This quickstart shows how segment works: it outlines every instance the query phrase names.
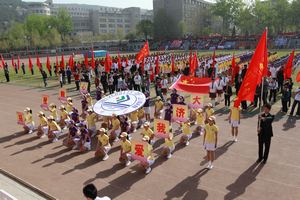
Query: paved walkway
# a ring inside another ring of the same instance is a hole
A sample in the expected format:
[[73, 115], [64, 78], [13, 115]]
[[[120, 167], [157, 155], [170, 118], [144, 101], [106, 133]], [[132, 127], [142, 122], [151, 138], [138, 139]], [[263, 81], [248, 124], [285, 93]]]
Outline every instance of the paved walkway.
[[[59, 199], [65, 200], [82, 199], [82, 186], [88, 183], [94, 183], [99, 188], [99, 195], [109, 196], [113, 199], [130, 200], [152, 200], [171, 199], [200, 200], [205, 199], [214, 200], [229, 199], [254, 200], [300, 200], [300, 138], [299, 131], [300, 125], [299, 120], [293, 117], [282, 116], [279, 111], [279, 105], [275, 105], [271, 112], [277, 115], [274, 124], [274, 137], [272, 141], [270, 156], [267, 165], [256, 165], [257, 153], [257, 139], [256, 132], [257, 114], [245, 114], [241, 123], [239, 141], [235, 143], [230, 142], [230, 127], [227, 120], [228, 111], [221, 109], [217, 111], [217, 124], [220, 128], [218, 149], [216, 152], [217, 158], [214, 164], [214, 170], [206, 171], [205, 152], [202, 146], [202, 138], [198, 136], [193, 137], [188, 147], [184, 147], [178, 144], [179, 136], [175, 136], [176, 150], [173, 157], [167, 160], [159, 156], [163, 145], [158, 141], [155, 145], [155, 154], [157, 159], [150, 174], [146, 176], [135, 161], [127, 169], [118, 163], [119, 145], [114, 146], [110, 153], [110, 158], [104, 162], [93, 158], [94, 151], [83, 154], [72, 150], [68, 150], [63, 146], [61, 141], [51, 144], [45, 139], [38, 139], [33, 135], [25, 135], [21, 133], [22, 128], [16, 124], [16, 111], [22, 111], [26, 105], [32, 107], [36, 120], [42, 94], [50, 94], [50, 101], [58, 104], [56, 90], [31, 89], [2, 84], [0, 88], [1, 95], [0, 102], [1, 113], [0, 120], [0, 155], [1, 159], [0, 167], [6, 170]], [[139, 138], [139, 134], [135, 134], [133, 138]], [[78, 106], [79, 101], [75, 100]]]

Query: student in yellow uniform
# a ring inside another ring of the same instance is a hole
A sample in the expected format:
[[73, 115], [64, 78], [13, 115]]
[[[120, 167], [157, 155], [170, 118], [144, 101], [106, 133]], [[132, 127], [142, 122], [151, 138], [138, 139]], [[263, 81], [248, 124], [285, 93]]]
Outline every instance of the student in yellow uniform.
[[49, 127], [48, 126], [48, 122], [47, 118], [46, 118], [44, 113], [41, 110], [38, 114], [39, 119], [39, 123], [37, 134], [38, 137], [43, 137], [48, 134]]
[[143, 124], [145, 121], [145, 112], [143, 107], [139, 109], [138, 112], [138, 118], [139, 120], [138, 124], [138, 128], [140, 128]]
[[131, 123], [132, 132], [136, 132], [136, 131], [138, 124], [138, 110], [135, 111], [129, 114], [129, 116]]
[[108, 137], [107, 132], [104, 128], [100, 128], [98, 137], [98, 141], [96, 150], [95, 155], [96, 157], [101, 156], [103, 156], [102, 160], [104, 161], [108, 159], [109, 158], [108, 153], [111, 148], [111, 144], [109, 142], [109, 135]]
[[66, 110], [68, 113], [69, 114], [73, 112], [73, 102], [72, 98], [68, 97], [67, 99], [66, 106]]
[[151, 170], [151, 165], [153, 165], [155, 161], [153, 154], [153, 148], [151, 144], [150, 143], [150, 138], [148, 136], [144, 136], [142, 140], [143, 140], [143, 141], [148, 143], [146, 148], [147, 148], [146, 154], [143, 155], [145, 156], [147, 160], [148, 161], [140, 163], [142, 164], [142, 165], [145, 169], [145, 173], [148, 174], [150, 173], [152, 169]]
[[54, 118], [57, 123], [61, 122], [60, 121], [57, 111], [57, 109], [56, 105], [53, 103], [52, 102], [49, 106], [50, 115]]
[[86, 100], [89, 108], [92, 108], [93, 106], [93, 100], [89, 92], [88, 94], [87, 92], [86, 96]]
[[131, 153], [131, 143], [128, 138], [128, 134], [126, 132], [122, 132], [120, 136], [121, 140], [121, 148], [119, 161], [122, 163], [125, 163], [125, 166], [129, 166], [131, 162], [130, 159], [131, 161], [130, 151]]
[[160, 96], [158, 96], [157, 98], [156, 96], [155, 107], [154, 105], [155, 110], [154, 114], [154, 118], [161, 119], [162, 115], [163, 109], [164, 104], [163, 101], [162, 101]]
[[168, 137], [164, 139], [166, 140], [165, 141], [163, 151], [163, 155], [166, 155], [167, 159], [170, 159], [172, 156], [172, 154], [175, 149], [175, 145], [173, 141], [173, 134], [170, 133]]
[[232, 130], [231, 129], [232, 133], [232, 141], [237, 142], [238, 131], [238, 127], [240, 123], [240, 107], [238, 106], [234, 106], [232, 107], [231, 107], [229, 116], [228, 120], [229, 118], [229, 123], [231, 124]]
[[113, 114], [111, 119], [112, 127], [110, 134], [110, 138], [111, 140], [116, 142], [117, 141], [120, 139], [118, 138], [121, 132], [120, 122], [116, 115], [114, 114]]
[[58, 137], [60, 136], [62, 132], [60, 127], [56, 122], [53, 116], [49, 116], [48, 119], [49, 130], [48, 133], [48, 139], [53, 142], [54, 142], [58, 141]]
[[208, 118], [208, 124], [205, 125], [203, 143], [204, 147], [207, 152], [207, 156], [208, 164], [207, 168], [210, 169], [214, 168], [213, 167], [213, 164], [212, 164], [215, 158], [215, 151], [217, 147], [218, 137], [218, 128], [215, 124], [215, 118], [216, 117], [212, 116]]
[[213, 104], [209, 103], [208, 102], [207, 107], [205, 110], [205, 117], [206, 117], [205, 121], [207, 122], [209, 117], [212, 116], [213, 116], [214, 112], [214, 108], [213, 110], [212, 105]]
[[24, 128], [25, 132], [30, 134], [33, 133], [35, 126], [32, 115], [32, 111], [31, 108], [27, 107], [26, 109], [25, 107], [24, 114], [24, 120], [25, 124], [23, 128]]
[[143, 129], [141, 133], [142, 136], [145, 137], [143, 136], [148, 136], [150, 140], [150, 143], [153, 145], [155, 141], [154, 140], [154, 133], [152, 129], [150, 128], [150, 124], [149, 122], [145, 122], [143, 125]]
[[60, 121], [59, 125], [63, 128], [67, 128], [66, 126], [70, 120], [70, 118], [68, 112], [67, 113], [66, 109], [64, 105], [62, 105], [59, 107], [60, 113]]
[[182, 130], [183, 136], [181, 137], [180, 142], [185, 144], [187, 146], [189, 145], [189, 141], [192, 137], [191, 125], [189, 121], [189, 120], [186, 121], [181, 123]]
[[204, 124], [205, 118], [204, 113], [202, 108], [199, 108], [196, 112], [196, 126], [197, 124], [196, 132], [200, 134], [201, 135], [203, 135], [203, 131], [205, 123]]
[[97, 132], [96, 129], [97, 131], [96, 126], [96, 122], [98, 118], [97, 114], [94, 112], [93, 111], [93, 110], [89, 108], [87, 111], [87, 115], [86, 119], [87, 123], [87, 127], [92, 138], [93, 137], [95, 136]]

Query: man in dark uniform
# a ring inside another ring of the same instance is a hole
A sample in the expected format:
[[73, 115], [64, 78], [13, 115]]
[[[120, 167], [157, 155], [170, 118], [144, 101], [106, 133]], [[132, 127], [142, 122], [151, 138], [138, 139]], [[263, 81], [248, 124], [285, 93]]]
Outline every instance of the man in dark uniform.
[[8, 82], [10, 82], [9, 71], [7, 63], [5, 63], [4, 67], [4, 71], [7, 83]]
[[21, 68], [24, 76], [24, 74], [26, 74], [25, 68], [25, 64], [23, 62], [21, 66]]
[[272, 124], [274, 117], [275, 116], [270, 114], [271, 106], [270, 104], [265, 104], [263, 107], [263, 112], [259, 117], [258, 139], [259, 147], [259, 156], [257, 161], [259, 164], [262, 160], [264, 165], [267, 161], [270, 147], [271, 143], [271, 139], [273, 135]]
[[107, 76], [105, 72], [103, 72], [101, 76], [100, 81], [103, 87], [104, 93], [105, 95], [107, 93], [108, 87]]

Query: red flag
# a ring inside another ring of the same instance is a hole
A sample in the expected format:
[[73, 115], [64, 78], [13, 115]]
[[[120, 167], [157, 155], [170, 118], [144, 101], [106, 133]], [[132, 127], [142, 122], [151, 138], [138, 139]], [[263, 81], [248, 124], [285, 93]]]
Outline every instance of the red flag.
[[20, 56], [18, 54], [17, 61], [17, 65], [19, 71], [20, 68]]
[[121, 70], [122, 70], [121, 60], [120, 55], [118, 52], [117, 62], [118, 64], [118, 69]]
[[289, 57], [289, 58], [284, 69], [284, 80], [288, 79], [290, 78], [292, 74], [292, 70], [293, 64], [294, 54], [295, 50], [293, 50]]
[[253, 102], [256, 89], [257, 85], [260, 84], [261, 81], [268, 66], [267, 59], [267, 53], [266, 55], [267, 49], [267, 29], [266, 29], [263, 34], [258, 44], [251, 61], [250, 62], [249, 67], [247, 71], [244, 79], [242, 82], [242, 84], [238, 93], [238, 102], [240, 102], [246, 100]]
[[1, 53], [1, 63], [3, 68], [5, 65], [5, 61]]
[[13, 68], [15, 68], [14, 57], [14, 55], [12, 55], [11, 62]]
[[194, 54], [190, 68], [190, 75], [193, 76], [194, 76], [196, 68], [198, 67], [198, 63], [197, 54], [195, 51]]
[[41, 69], [42, 65], [39, 58], [38, 54], [36, 54], [36, 64], [39, 69]]
[[143, 47], [137, 55], [136, 58], [136, 63], [139, 63], [143, 61], [146, 56], [150, 56], [148, 55], [150, 54], [148, 41], [147, 40]]
[[191, 67], [193, 59], [192, 51], [190, 49], [189, 60], [189, 64]]
[[56, 64], [55, 69], [56, 67], [56, 72], [58, 72], [58, 64], [59, 66], [58, 60], [58, 56], [56, 52]]
[[110, 56], [108, 52], [106, 53], [105, 64], [105, 70], [108, 74], [110, 72], [112, 64], [112, 61]]
[[30, 70], [32, 70], [33, 66], [32, 61], [30, 55], [29, 57], [29, 65], [28, 65]]
[[169, 88], [174, 89], [176, 89], [183, 92], [189, 93], [208, 94], [209, 92], [209, 86], [211, 82], [211, 78], [202, 78], [187, 76], [181, 75], [179, 79]]
[[300, 82], [300, 71], [299, 71], [296, 78], [296, 82]]
[[92, 52], [91, 66], [94, 70], [95, 68], [95, 60], [94, 55], [94, 51], [92, 48], [91, 54]]
[[48, 71], [52, 70], [50, 69], [50, 65], [51, 65], [49, 56], [47, 54], [46, 68], [47, 66]]
[[88, 53], [86, 53], [84, 59], [84, 63], [87, 69], [88, 65]]
[[216, 57], [215, 50], [212, 57], [212, 65], [214, 68], [216, 61]]
[[155, 62], [155, 73], [156, 75], [159, 74], [159, 58], [158, 54], [157, 54]]
[[172, 74], [174, 74], [175, 70], [175, 64], [174, 57], [174, 53], [172, 53], [171, 58], [171, 64]]
[[72, 71], [74, 70], [74, 60], [73, 55], [70, 55], [69, 60], [69, 64], [71, 72]]
[[231, 70], [232, 71], [231, 74], [232, 72], [231, 79], [231, 83], [233, 83], [236, 75], [238, 72], [236, 68], [235, 58], [234, 53], [232, 57]]
[[65, 65], [64, 56], [63, 52], [61, 57], [60, 68], [63, 69], [64, 69]]

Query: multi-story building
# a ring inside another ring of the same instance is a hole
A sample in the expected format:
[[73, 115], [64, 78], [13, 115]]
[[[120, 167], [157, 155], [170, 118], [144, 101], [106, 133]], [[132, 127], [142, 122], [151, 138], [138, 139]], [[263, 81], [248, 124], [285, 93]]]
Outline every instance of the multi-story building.
[[110, 33], [114, 34], [118, 33], [125, 34], [135, 30], [136, 24], [140, 21], [146, 19], [152, 20], [153, 16], [152, 10], [146, 10], [136, 7], [132, 7], [123, 9], [119, 8], [92, 5], [78, 4], [54, 4], [52, 0], [48, 0], [44, 2], [35, 3], [31, 2], [25, 3], [28, 13], [32, 13], [48, 15], [57, 15], [59, 9], [64, 9], [68, 11], [71, 17], [73, 22], [74, 34], [103, 34]]
[[160, 9], [164, 9], [168, 17], [172, 18], [175, 22], [177, 24], [178, 24], [183, 21], [186, 26], [187, 30], [187, 32], [192, 32], [193, 29], [195, 25], [197, 15], [202, 11], [209, 8], [212, 4], [212, 3], [202, 0], [153, 0], [153, 6], [154, 16]]

